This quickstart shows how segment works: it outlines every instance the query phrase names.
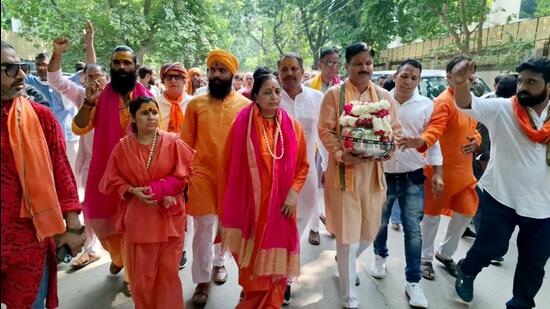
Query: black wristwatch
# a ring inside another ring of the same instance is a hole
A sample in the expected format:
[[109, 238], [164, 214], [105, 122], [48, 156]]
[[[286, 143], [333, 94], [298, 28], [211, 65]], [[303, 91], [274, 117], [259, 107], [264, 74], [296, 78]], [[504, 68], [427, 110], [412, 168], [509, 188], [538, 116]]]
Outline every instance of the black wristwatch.
[[69, 228], [67, 226], [66, 231], [66, 232], [80, 235], [84, 233], [86, 229], [84, 225], [81, 226], [81, 227], [77, 229]]

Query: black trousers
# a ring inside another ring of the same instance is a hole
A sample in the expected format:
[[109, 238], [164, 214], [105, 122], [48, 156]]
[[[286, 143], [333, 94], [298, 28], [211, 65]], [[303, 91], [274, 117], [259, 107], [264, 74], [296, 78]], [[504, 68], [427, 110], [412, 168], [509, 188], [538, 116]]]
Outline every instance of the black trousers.
[[540, 219], [529, 218], [518, 215], [515, 210], [496, 201], [491, 195], [484, 191], [480, 197], [480, 203], [484, 203], [480, 218], [480, 228], [475, 241], [463, 261], [461, 269], [467, 275], [477, 276], [482, 269], [490, 264], [491, 260], [502, 256], [507, 252], [510, 239], [516, 226], [520, 227], [517, 238], [518, 256], [513, 285], [513, 297], [506, 303], [507, 309], [531, 308], [535, 307], [534, 298], [541, 287], [545, 272], [544, 267], [550, 255], [550, 218]]

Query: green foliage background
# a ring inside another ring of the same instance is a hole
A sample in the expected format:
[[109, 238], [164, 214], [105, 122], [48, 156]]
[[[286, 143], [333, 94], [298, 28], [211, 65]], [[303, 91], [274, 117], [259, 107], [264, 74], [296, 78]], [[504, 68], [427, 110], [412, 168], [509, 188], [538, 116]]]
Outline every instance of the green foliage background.
[[[133, 48], [143, 63], [157, 67], [168, 61], [182, 61], [187, 67], [203, 65], [207, 52], [214, 48], [223, 48], [231, 51], [241, 60], [241, 71], [250, 71], [260, 64], [275, 68], [278, 57], [284, 52], [297, 52], [305, 58], [306, 69], [317, 68], [319, 51], [325, 47], [343, 48], [353, 42], [364, 41], [381, 50], [398, 37], [405, 43], [420, 39], [430, 39], [473, 31], [472, 25], [481, 26], [492, 4], [491, 0], [247, 0], [10, 0], [3, 0], [2, 5], [2, 28], [10, 29], [10, 18], [16, 18], [22, 21], [24, 36], [37, 37], [48, 42], [59, 36], [65, 36], [71, 39], [72, 47], [65, 57], [64, 65], [68, 70], [77, 61], [84, 60], [83, 30], [87, 19], [93, 20], [95, 30], [95, 44], [99, 63], [107, 64], [111, 51], [116, 45], [125, 44]], [[454, 47], [462, 51], [476, 45], [474, 36], [465, 40], [455, 36]], [[550, 14], [550, 0], [538, 0], [535, 16], [543, 16]]]

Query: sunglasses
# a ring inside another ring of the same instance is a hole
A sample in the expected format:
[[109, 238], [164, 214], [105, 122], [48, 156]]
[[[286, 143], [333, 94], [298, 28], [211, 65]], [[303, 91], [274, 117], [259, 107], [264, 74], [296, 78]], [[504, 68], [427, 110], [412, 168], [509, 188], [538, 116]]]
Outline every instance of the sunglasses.
[[340, 62], [326, 61], [328, 62], [324, 62], [329, 68], [333, 68], [335, 66], [339, 66], [340, 64]]
[[167, 81], [174, 80], [176, 81], [185, 79], [187, 77], [185, 77], [181, 75], [167, 75], [163, 78]]
[[24, 63], [2, 63], [1, 66], [2, 69], [7, 76], [13, 78], [17, 76], [19, 72], [20, 69], [24, 72], [29, 72], [30, 70], [30, 64]]

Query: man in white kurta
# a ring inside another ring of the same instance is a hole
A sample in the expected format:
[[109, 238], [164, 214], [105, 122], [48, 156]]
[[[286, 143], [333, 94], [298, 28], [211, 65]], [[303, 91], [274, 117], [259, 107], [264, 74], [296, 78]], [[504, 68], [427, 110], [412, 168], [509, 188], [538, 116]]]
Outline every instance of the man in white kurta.
[[[291, 115], [295, 119], [299, 121], [305, 132], [308, 163], [313, 167], [315, 164], [315, 154], [317, 146], [321, 144], [318, 135], [317, 127], [320, 108], [323, 97], [323, 93], [308, 87], [302, 87], [301, 82], [304, 73], [303, 66], [303, 62], [299, 55], [291, 53], [283, 55], [278, 62], [278, 71], [283, 90], [281, 94], [281, 107]], [[318, 215], [314, 210], [318, 208], [318, 188], [317, 184], [318, 174], [316, 169], [310, 168], [306, 181], [298, 197], [297, 219], [298, 229], [302, 236], [313, 214]], [[319, 245], [318, 225], [316, 230], [310, 230], [310, 244]], [[321, 155], [326, 161], [326, 155], [324, 150], [320, 148]]]

